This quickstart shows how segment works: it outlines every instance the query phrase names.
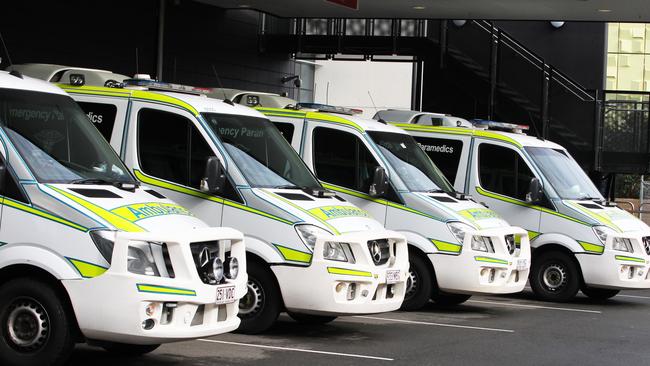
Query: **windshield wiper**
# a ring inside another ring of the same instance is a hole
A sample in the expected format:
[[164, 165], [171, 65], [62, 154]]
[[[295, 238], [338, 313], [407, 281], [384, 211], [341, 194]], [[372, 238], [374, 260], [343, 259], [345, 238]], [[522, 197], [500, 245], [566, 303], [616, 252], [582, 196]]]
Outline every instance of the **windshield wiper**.
[[441, 189], [437, 188], [435, 189], [430, 189], [425, 191], [425, 193], [449, 193]]
[[575, 199], [578, 200], [585, 200], [598, 201], [602, 201], [603, 199], [599, 197], [592, 197], [585, 195], [586, 196], [582, 196]]
[[272, 187], [274, 189], [296, 189], [305, 190], [309, 188], [305, 186], [299, 186], [291, 184], [287, 184], [285, 185], [280, 185]]

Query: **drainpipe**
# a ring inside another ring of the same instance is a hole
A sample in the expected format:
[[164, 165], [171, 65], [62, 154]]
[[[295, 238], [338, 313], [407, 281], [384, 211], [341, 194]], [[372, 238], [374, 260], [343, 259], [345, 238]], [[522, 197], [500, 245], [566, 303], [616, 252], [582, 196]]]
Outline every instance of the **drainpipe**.
[[165, 16], [166, 0], [160, 0], [159, 11], [158, 35], [157, 56], [156, 79], [162, 82], [163, 74], [163, 54], [164, 38]]

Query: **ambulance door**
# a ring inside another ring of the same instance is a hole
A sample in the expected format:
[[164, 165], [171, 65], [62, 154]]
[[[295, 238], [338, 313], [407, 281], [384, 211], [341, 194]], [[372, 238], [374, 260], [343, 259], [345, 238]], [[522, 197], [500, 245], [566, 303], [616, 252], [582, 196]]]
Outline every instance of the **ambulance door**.
[[128, 98], [123, 98], [89, 95], [84, 95], [74, 94], [73, 97], [77, 103], [86, 114], [89, 119], [102, 135], [111, 145], [115, 151], [123, 157], [122, 142], [122, 137], [126, 124], [126, 112], [128, 108]]
[[206, 194], [200, 190], [200, 182], [204, 176], [207, 158], [215, 155], [223, 162], [223, 158], [211, 140], [193, 115], [181, 109], [143, 102], [133, 102], [127, 149], [127, 164], [134, 170], [136, 177], [149, 186], [153, 186], [164, 195], [182, 205], [212, 226], [222, 226], [223, 198], [241, 201], [230, 180], [227, 180], [226, 189], [219, 195]]
[[472, 155], [473, 162], [469, 180], [470, 187], [469, 192], [477, 201], [484, 204], [498, 213], [513, 226], [518, 226], [535, 233], [539, 232], [541, 209], [546, 203], [535, 205], [526, 202], [526, 196], [529, 191], [530, 182], [533, 177], [540, 179], [536, 174], [518, 148], [510, 144], [497, 141], [475, 139]]
[[423, 150], [442, 172], [457, 191], [466, 192], [466, 185], [467, 171], [470, 164], [469, 154], [471, 141], [471, 136], [453, 135], [434, 135], [430, 133], [422, 132], [420, 133], [416, 132], [411, 134]]
[[386, 219], [386, 201], [382, 198], [374, 198], [369, 196], [369, 189], [373, 179], [376, 167], [381, 166], [388, 171], [387, 167], [380, 164], [381, 159], [370, 149], [362, 135], [353, 129], [320, 122], [308, 121], [306, 125], [308, 141], [303, 158], [326, 188], [336, 191], [342, 197], [369, 212], [377, 220], [384, 224]]

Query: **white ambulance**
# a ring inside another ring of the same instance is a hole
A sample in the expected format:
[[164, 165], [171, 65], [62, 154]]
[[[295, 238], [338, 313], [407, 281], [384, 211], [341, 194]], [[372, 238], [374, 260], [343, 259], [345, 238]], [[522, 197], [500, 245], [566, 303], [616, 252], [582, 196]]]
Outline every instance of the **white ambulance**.
[[76, 342], [86, 342], [102, 346], [108, 350], [136, 354], [152, 351], [161, 343], [214, 335], [234, 330], [241, 323], [237, 316], [238, 301], [246, 292], [245, 251], [242, 234], [232, 229], [211, 228], [184, 208], [151, 189], [140, 185], [72, 99], [60, 89], [48, 83], [26, 77], [19, 72], [0, 73], [0, 365], [58, 365], [64, 363]]
[[[449, 305], [463, 303], [473, 294], [517, 293], [523, 290], [528, 276], [530, 261], [529, 239], [525, 230], [511, 226], [493, 211], [473, 201], [470, 197], [457, 193], [433, 163], [405, 131], [378, 121], [356, 117], [344, 108], [332, 107], [322, 112], [290, 109], [256, 108], [272, 120], [326, 187], [369, 212], [389, 229], [402, 233], [408, 239], [410, 267], [406, 297], [402, 308], [407, 310], [418, 309], [432, 299], [438, 304]], [[387, 183], [380, 191], [374, 181], [386, 179]]]
[[605, 200], [585, 173], [567, 151], [560, 145], [523, 134], [491, 130], [484, 127], [522, 131], [525, 126], [480, 120], [483, 128], [438, 127], [408, 124], [395, 124], [411, 134], [459, 191], [469, 194], [497, 212], [510, 222], [527, 229], [531, 238], [533, 253], [530, 283], [535, 294], [542, 299], [553, 301], [566, 301], [573, 298], [579, 289], [589, 297], [602, 300], [615, 296], [621, 289], [650, 289], [650, 228], [632, 215]]
[[284, 309], [297, 321], [316, 323], [328, 322], [338, 316], [386, 312], [399, 309], [404, 297], [408, 267], [408, 253], [405, 239], [400, 233], [388, 231], [367, 212], [322, 187], [304, 163], [269, 120], [255, 110], [236, 104], [189, 92], [189, 87], [133, 78], [125, 88], [61, 85], [89, 115], [102, 115], [102, 122], [97, 125], [139, 180], [158, 189], [166, 195], [179, 202], [210, 224], [235, 227], [245, 234], [248, 259], [248, 293], [240, 303], [241, 332], [256, 333], [268, 329]]

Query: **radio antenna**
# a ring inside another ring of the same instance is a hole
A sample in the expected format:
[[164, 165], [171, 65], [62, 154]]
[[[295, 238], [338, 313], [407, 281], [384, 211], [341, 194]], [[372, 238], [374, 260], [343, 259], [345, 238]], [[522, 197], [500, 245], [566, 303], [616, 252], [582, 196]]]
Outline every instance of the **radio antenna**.
[[369, 89], [367, 92], [369, 96], [374, 109], [377, 114], [378, 110], [376, 106], [373, 98]]
[[[2, 44], [4, 51], [5, 55], [6, 54], [9, 65], [10, 66], [12, 66], [13, 65], [9, 52], [7, 48], [3, 37], [1, 31], [0, 33], [0, 41]], [[1, 59], [0, 62], [1, 64]]]
[[530, 123], [532, 126], [535, 134], [538, 139], [544, 141], [545, 139], [540, 134], [535, 123], [534, 122], [532, 115], [530, 111], [528, 111], [528, 114]]
[[232, 106], [234, 106], [234, 105], [233, 101], [229, 100], [224, 89], [217, 71], [214, 65], [215, 64], [211, 64], [211, 67], [214, 74], [216, 78], [218, 84], [223, 94], [223, 102]]

